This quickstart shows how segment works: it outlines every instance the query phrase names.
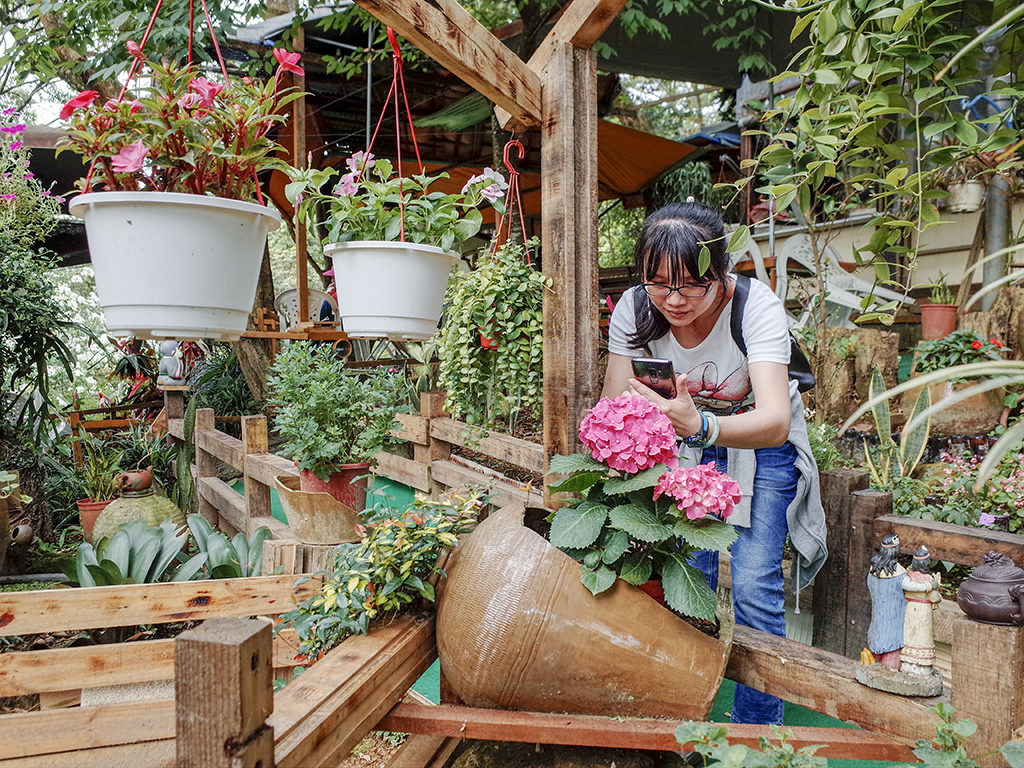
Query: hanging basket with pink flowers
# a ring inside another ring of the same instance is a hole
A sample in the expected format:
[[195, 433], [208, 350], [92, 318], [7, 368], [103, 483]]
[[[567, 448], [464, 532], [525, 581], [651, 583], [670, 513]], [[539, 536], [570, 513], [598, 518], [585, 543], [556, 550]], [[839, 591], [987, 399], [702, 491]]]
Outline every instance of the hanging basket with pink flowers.
[[[102, 101], [96, 91], [83, 91], [64, 105], [60, 118], [69, 121], [68, 135], [60, 145], [82, 155], [89, 164], [86, 177], [77, 184], [81, 194], [70, 201], [70, 212], [84, 219], [98, 295], [110, 334], [143, 338], [190, 338], [237, 339], [245, 330], [253, 304], [267, 234], [280, 225], [281, 215], [264, 204], [257, 174], [265, 170], [288, 167], [274, 156], [280, 147], [269, 137], [271, 129], [286, 120], [286, 106], [300, 94], [292, 87], [282, 87], [286, 72], [302, 74], [298, 54], [274, 49], [279, 66], [274, 78], [262, 83], [246, 78], [230, 78], [215, 43], [223, 82], [211, 81], [189, 60], [185, 66], [163, 65], [146, 58], [143, 42], [127, 44], [134, 61], [119, 98]], [[144, 66], [151, 70], [144, 86], [134, 82]]]

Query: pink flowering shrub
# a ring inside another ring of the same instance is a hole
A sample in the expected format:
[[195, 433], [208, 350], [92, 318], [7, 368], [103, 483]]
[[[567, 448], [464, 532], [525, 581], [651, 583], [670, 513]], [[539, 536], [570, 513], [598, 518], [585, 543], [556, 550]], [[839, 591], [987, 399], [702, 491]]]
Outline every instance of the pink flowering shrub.
[[676, 436], [670, 420], [654, 404], [642, 397], [624, 395], [613, 398], [603, 398], [587, 412], [579, 427], [579, 439], [591, 452], [593, 458], [606, 464], [613, 469], [633, 474], [661, 464], [673, 467], [677, 466], [676, 451]]
[[677, 502], [676, 508], [692, 521], [709, 515], [725, 518], [731, 514], [735, 505], [741, 500], [742, 494], [738, 483], [727, 475], [717, 472], [713, 461], [699, 466], [674, 469], [662, 475], [655, 489], [653, 498], [657, 499], [663, 495], [669, 496]]
[[984, 526], [994, 525], [998, 518], [1008, 516], [1008, 530], [1015, 532], [1021, 530], [1024, 513], [1024, 451], [1011, 452], [999, 462], [995, 471], [978, 491], [974, 490], [982, 457], [972, 454], [956, 456], [945, 453], [941, 456], [943, 467], [938, 493], [944, 501], [940, 509], [932, 508], [935, 519], [956, 524]]
[[742, 497], [737, 482], [716, 470], [713, 463], [692, 467], [678, 468], [676, 434], [667, 416], [645, 398], [625, 395], [601, 400], [586, 414], [579, 427], [579, 437], [590, 453], [552, 457], [548, 471], [564, 478], [548, 487], [552, 493], [576, 495], [552, 515], [549, 541], [581, 564], [581, 582], [595, 595], [611, 588], [618, 578], [635, 586], [660, 577], [667, 606], [680, 613], [713, 621], [717, 599], [691, 558], [699, 550], [712, 549], [725, 552], [736, 537], [735, 529], [723, 521]]

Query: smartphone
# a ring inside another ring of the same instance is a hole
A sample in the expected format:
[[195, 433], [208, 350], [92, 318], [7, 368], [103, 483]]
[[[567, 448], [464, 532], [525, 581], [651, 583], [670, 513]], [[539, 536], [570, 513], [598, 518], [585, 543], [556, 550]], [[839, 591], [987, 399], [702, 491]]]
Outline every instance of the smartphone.
[[675, 375], [672, 362], [666, 359], [632, 357], [632, 366], [635, 378], [640, 381], [666, 399], [675, 398], [676, 394]]

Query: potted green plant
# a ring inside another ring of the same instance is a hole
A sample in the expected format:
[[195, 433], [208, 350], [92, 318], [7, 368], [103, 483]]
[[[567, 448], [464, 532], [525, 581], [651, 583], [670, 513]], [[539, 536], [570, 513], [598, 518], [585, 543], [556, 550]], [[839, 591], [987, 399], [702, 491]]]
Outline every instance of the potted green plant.
[[365, 504], [366, 475], [378, 453], [392, 442], [391, 430], [398, 426], [395, 417], [405, 384], [401, 376], [381, 368], [364, 371], [348, 370], [343, 359], [328, 346], [294, 341], [279, 352], [268, 376], [269, 404], [275, 407], [274, 428], [282, 439], [281, 452], [295, 461], [300, 471], [300, 491], [328, 492], [351, 509], [361, 511]]
[[[936, 403], [947, 398], [950, 402], [931, 416], [933, 433], [942, 435], [961, 434], [985, 434], [996, 426], [1002, 414], [1004, 391], [998, 387], [964, 396], [966, 390], [979, 384], [979, 379], [956, 379], [935, 384], [930, 387], [931, 402]], [[995, 338], [986, 339], [970, 329], [959, 329], [940, 339], [924, 340], [910, 350], [914, 357], [912, 378], [962, 365], [1002, 360], [1003, 345]], [[904, 395], [904, 410], [909, 413], [918, 395], [918, 388], [913, 388]]]
[[446, 317], [443, 327], [438, 331], [439, 385], [447, 394], [446, 409], [456, 418], [471, 424], [506, 425], [511, 432], [515, 427], [517, 414], [524, 409], [539, 418], [542, 404], [543, 347], [542, 342], [543, 296], [551, 281], [526, 261], [524, 245], [507, 242], [493, 253], [483, 257], [472, 271], [454, 275], [446, 299]]
[[954, 302], [954, 297], [946, 281], [948, 276], [941, 272], [932, 287], [929, 304], [921, 304], [921, 317], [922, 339], [927, 340], [934, 340], [944, 338], [955, 330], [957, 318], [957, 306]]
[[[482, 225], [481, 204], [490, 203], [500, 212], [506, 184], [501, 175], [489, 169], [468, 181], [460, 193], [431, 192], [430, 185], [449, 174], [398, 176], [391, 161], [360, 152], [347, 159], [348, 172], [335, 184], [336, 168], [293, 170], [286, 192], [313, 229], [325, 231], [324, 251], [333, 261], [342, 325], [351, 336], [428, 339], [436, 330], [449, 273], [458, 258], [450, 250], [476, 234]], [[328, 211], [323, 222], [315, 219], [316, 210]]]
[[294, 89], [279, 89], [284, 71], [302, 73], [297, 55], [274, 49], [279, 65], [276, 76], [262, 84], [245, 77], [222, 84], [207, 79], [194, 68], [150, 62], [136, 43], [128, 43], [129, 51], [139, 64], [147, 64], [152, 73], [135, 98], [102, 101], [96, 91], [84, 90], [65, 104], [60, 117], [70, 121], [68, 134], [60, 146], [82, 155], [89, 164], [86, 178], [77, 184], [81, 193], [70, 202], [71, 213], [84, 219], [99, 297], [110, 334], [143, 338], [194, 338], [237, 339], [245, 329], [252, 307], [267, 234], [281, 223], [279, 213], [252, 200], [259, 196], [257, 173], [286, 165], [274, 156], [279, 146], [268, 137], [272, 128], [287, 119], [284, 107], [298, 95]]
[[93, 527], [100, 514], [118, 495], [117, 478], [120, 472], [120, 463], [124, 452], [108, 441], [94, 435], [83, 429], [74, 439], [80, 442], [83, 462], [77, 474], [86, 496], [76, 502], [79, 512], [84, 535], [87, 541], [92, 541]]

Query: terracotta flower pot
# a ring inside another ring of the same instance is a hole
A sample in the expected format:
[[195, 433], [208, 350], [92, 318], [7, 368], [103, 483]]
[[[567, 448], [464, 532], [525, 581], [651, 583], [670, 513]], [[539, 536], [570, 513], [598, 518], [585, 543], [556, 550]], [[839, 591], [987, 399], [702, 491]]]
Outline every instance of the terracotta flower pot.
[[[982, 435], [987, 433], [998, 424], [1004, 409], [1003, 401], [1005, 394], [1001, 388], [973, 395], [946, 408], [931, 417], [931, 436]], [[932, 405], [954, 394], [979, 383], [977, 379], [953, 384], [946, 382], [940, 382], [929, 387]], [[912, 413], [920, 388], [914, 388], [904, 393], [902, 403], [904, 412], [908, 414]]]
[[313, 473], [303, 469], [299, 475], [300, 479], [299, 490], [306, 492], [321, 493], [326, 493], [352, 510], [359, 512], [365, 508], [367, 481], [365, 477], [361, 480], [355, 482], [356, 478], [369, 472], [371, 465], [367, 463], [339, 464], [325, 482], [321, 480]]
[[140, 470], [127, 471], [120, 474], [117, 479], [117, 487], [120, 492], [136, 492], [146, 490], [152, 486], [153, 478], [153, 467], [149, 466]]
[[732, 619], [723, 621], [720, 640], [704, 634], [623, 581], [595, 597], [580, 583], [580, 565], [522, 524], [524, 511], [522, 504], [499, 509], [461, 543], [446, 566], [448, 577], [439, 599], [436, 639], [443, 672], [455, 693], [470, 705], [538, 711], [706, 720], [721, 682], [731, 646]]
[[96, 521], [100, 513], [114, 500], [96, 501], [89, 499], [84, 499], [76, 501], [80, 516], [81, 523], [86, 541], [93, 542], [93, 529]]
[[922, 340], [934, 340], [943, 338], [956, 330], [956, 321], [957, 305], [949, 304], [921, 304], [921, 315]]

